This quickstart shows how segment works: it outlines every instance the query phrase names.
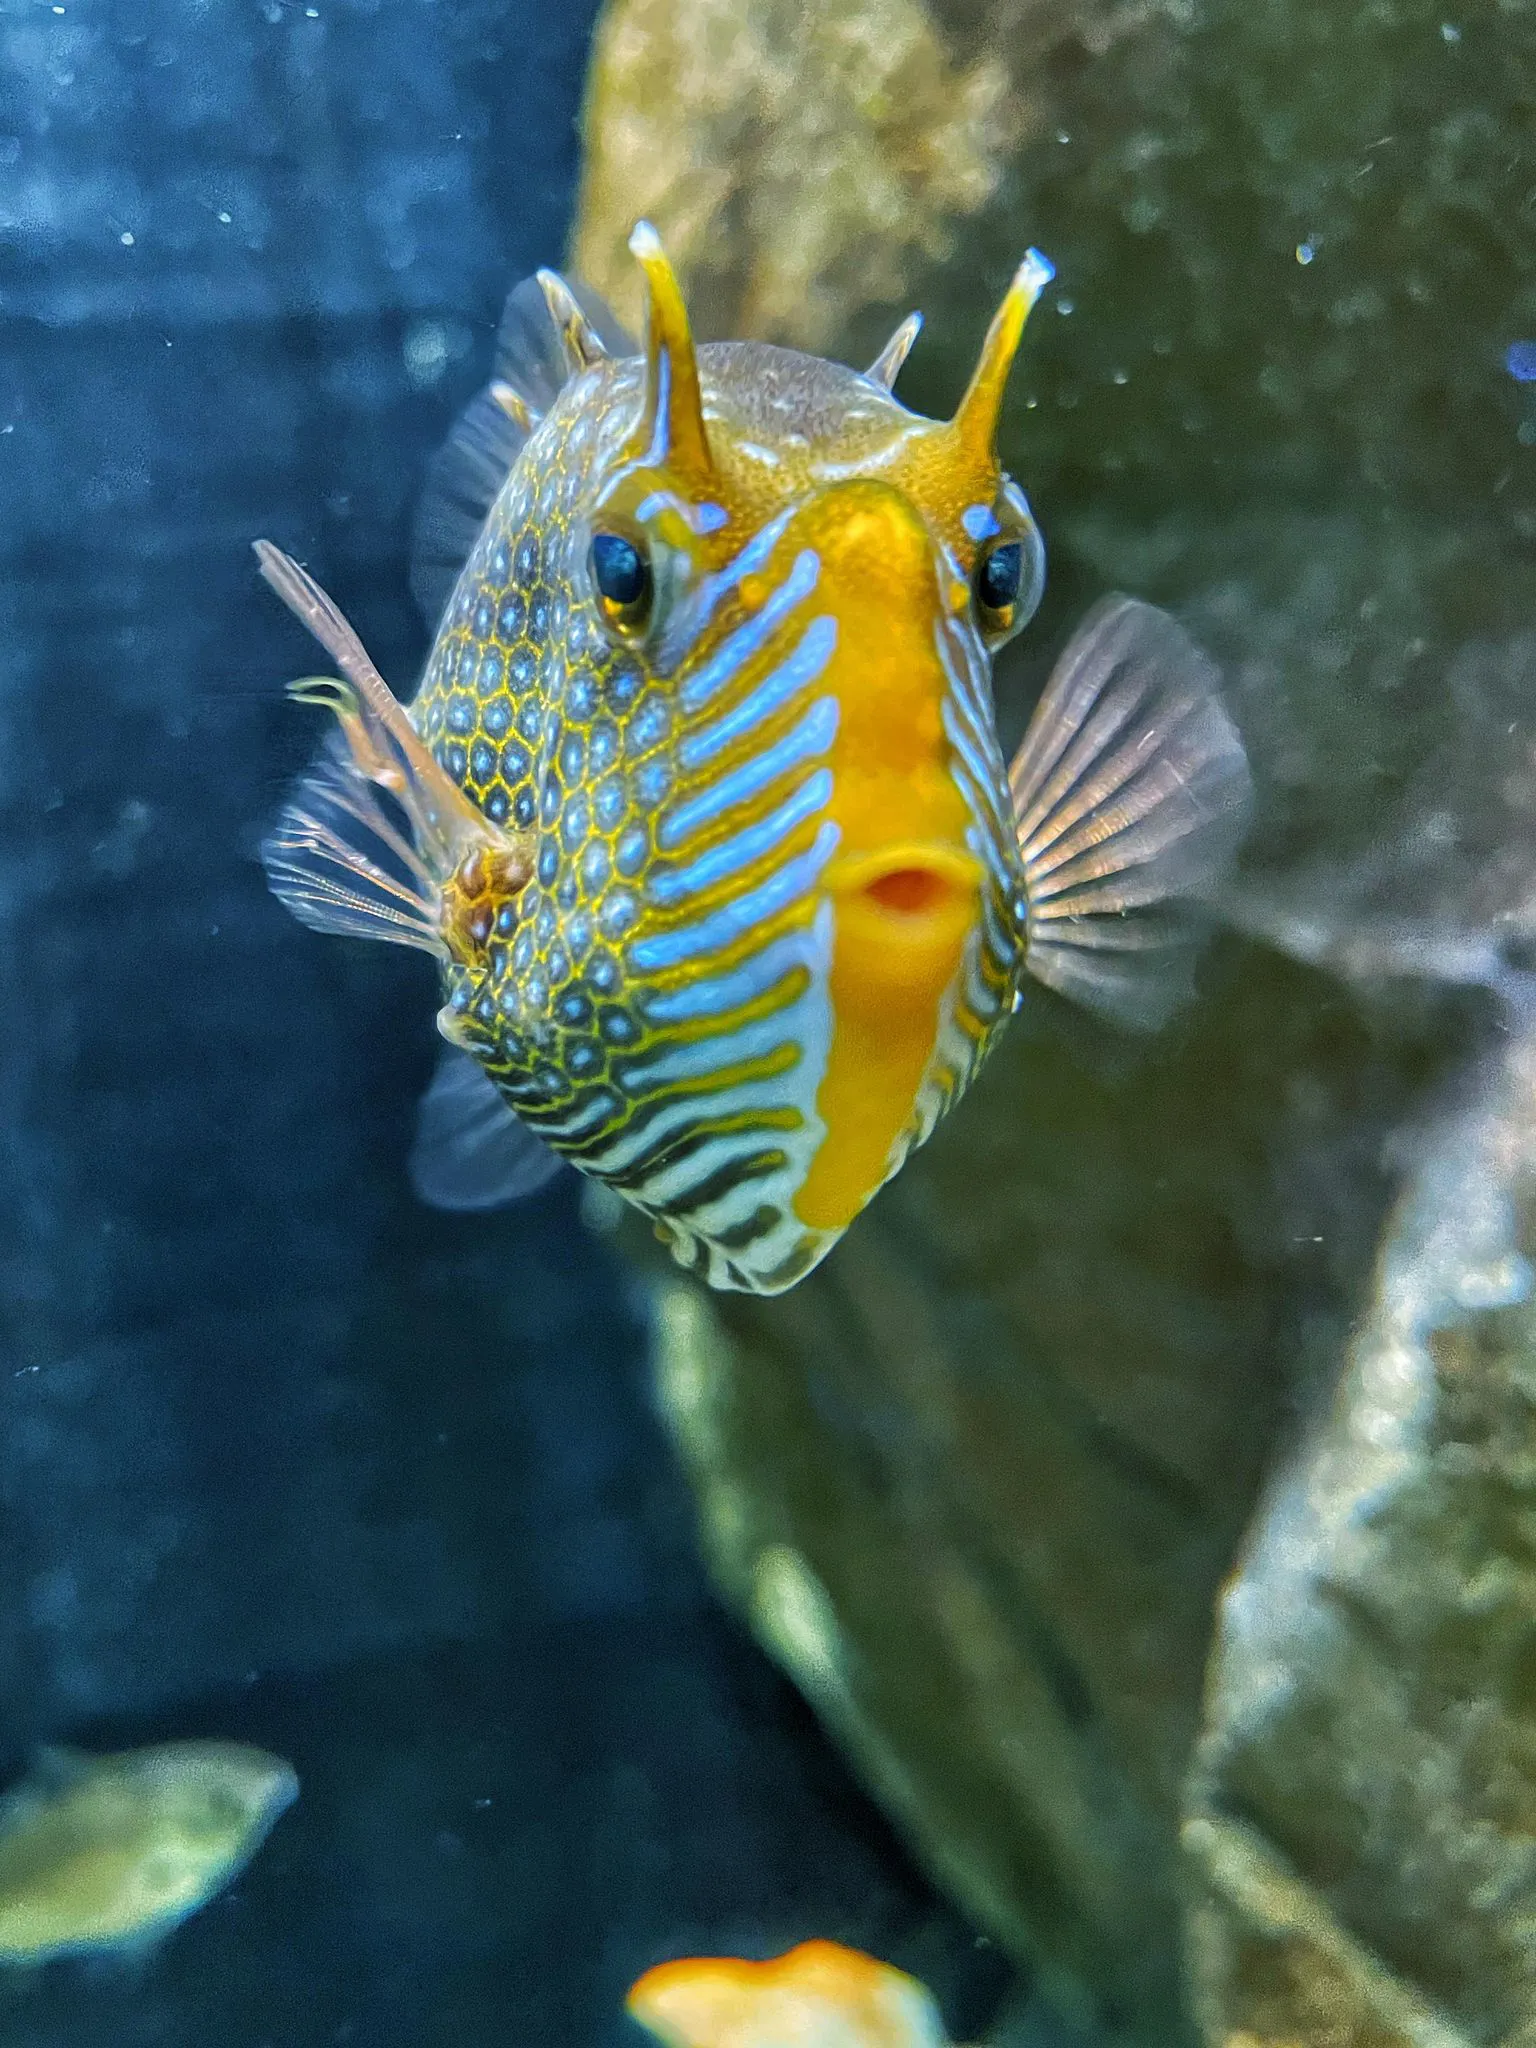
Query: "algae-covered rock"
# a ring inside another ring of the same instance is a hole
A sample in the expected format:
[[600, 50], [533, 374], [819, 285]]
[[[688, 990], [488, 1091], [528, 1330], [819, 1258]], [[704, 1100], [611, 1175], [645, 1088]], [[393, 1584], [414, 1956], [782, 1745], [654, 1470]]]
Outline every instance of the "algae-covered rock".
[[1195, 1994], [1210, 2036], [1273, 2041], [1328, 2039], [1416, 2043], [1527, 2039], [1536, 2022], [1536, 1314], [1531, 1258], [1536, 1249], [1536, 1038], [1524, 1036], [1493, 1065], [1470, 1106], [1431, 1130], [1383, 1241], [1375, 1289], [1326, 1420], [1274, 1482], [1240, 1574], [1225, 1594], [1185, 1839], [1200, 1891], [1191, 1931]]
[[922, 0], [837, 0], [809, 9], [799, 0], [699, 0], [680, 9], [669, 0], [628, 0], [607, 12], [600, 30], [585, 120], [588, 143], [573, 265], [633, 319], [640, 309], [625, 237], [630, 219], [645, 212], [665, 221], [671, 254], [689, 273], [695, 316], [708, 330], [822, 346], [835, 339], [850, 305], [899, 297], [916, 260], [952, 254], [952, 221], [992, 198], [1015, 146], [1041, 114], [1015, 95], [1003, 57], [990, 51], [968, 63], [953, 57]]
[[[1352, 1129], [1368, 1037], [1343, 1015], [1318, 1018], [1314, 978], [1249, 953], [1228, 963], [1229, 987], [1179, 1038], [1133, 1060], [1039, 1020], [1007, 1038], [982, 1084], [860, 1222], [823, 1272], [778, 1301], [702, 1296], [681, 1280], [665, 1289], [659, 1318], [661, 1395], [700, 1494], [705, 1542], [723, 1587], [803, 1688], [941, 1877], [1079, 2020], [1156, 2039], [1181, 2029], [1178, 1839], [1183, 1774], [1197, 1729], [1214, 1604], [1294, 1394], [1343, 1344], [1343, 1302], [1366, 1271], [1381, 1191], [1374, 1160]], [[1220, 1076], [1220, 1114], [1191, 1114], [1211, 1076]]]
[[[1520, 1753], [1535, 1714], [1522, 1690], [1521, 1305], [1487, 1306], [1430, 1341], [1452, 1253], [1423, 1217], [1474, 1227], [1469, 1191], [1517, 1173], [1516, 1064], [1478, 1095], [1478, 1045], [1529, 998], [1536, 878], [1532, 769], [1536, 399], [1510, 346], [1536, 331], [1526, 140], [1536, 52], [1527, 8], [1188, 0], [848, 0], [816, 11], [737, 0], [611, 0], [590, 83], [577, 264], [610, 289], [630, 217], [645, 208], [674, 248], [705, 334], [754, 332], [865, 361], [910, 304], [929, 315], [900, 392], [927, 412], [952, 408], [1011, 265], [1036, 243], [1059, 271], [1029, 330], [1004, 426], [1005, 456], [1039, 511], [1052, 561], [1046, 607], [998, 673], [999, 723], [1011, 745], [1055, 650], [1088, 600], [1118, 585], [1173, 608], [1221, 661], [1260, 785], [1259, 816], [1228, 911], [1260, 943], [1222, 942], [1194, 1011], [1151, 1047], [1129, 1047], [1033, 998], [970, 1097], [805, 1285], [773, 1304], [664, 1291], [660, 1316], [662, 1396], [695, 1479], [716, 1572], [954, 1893], [1083, 2021], [1146, 2042], [1210, 2035], [1338, 2044], [1495, 2038], [1518, 2028]], [[1263, 1715], [1239, 1595], [1205, 1696], [1221, 1584], [1240, 1563], [1276, 1584], [1285, 1482], [1323, 1443], [1329, 1491], [1268, 1634]], [[1410, 1299], [1428, 1405], [1397, 1441], [1390, 1526], [1365, 1537], [1382, 1448], [1344, 1423], [1376, 1331], [1405, 1346]], [[1430, 1116], [1458, 1088], [1472, 1122]]]

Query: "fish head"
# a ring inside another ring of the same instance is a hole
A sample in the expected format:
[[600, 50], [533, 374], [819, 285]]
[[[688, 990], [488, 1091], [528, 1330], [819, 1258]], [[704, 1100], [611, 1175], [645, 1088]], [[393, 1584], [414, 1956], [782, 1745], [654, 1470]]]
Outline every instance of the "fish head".
[[185, 1867], [225, 1872], [252, 1854], [280, 1815], [298, 1798], [298, 1775], [285, 1760], [246, 1744], [212, 1740], [176, 1743], [129, 1755], [125, 1760], [160, 1818], [166, 1842], [178, 1844]]
[[[490, 959], [451, 971], [447, 1033], [478, 1056], [540, 1135], [651, 1214], [680, 1257], [716, 1284], [776, 1292], [814, 1265], [966, 1085], [1012, 1006], [1024, 948], [1025, 894], [991, 701], [990, 658], [1039, 602], [1044, 551], [1025, 497], [1000, 468], [993, 439], [1004, 383], [1028, 308], [1051, 272], [1033, 255], [1014, 279], [954, 418], [927, 420], [894, 399], [890, 378], [759, 343], [693, 344], [677, 283], [652, 233], [634, 236], [649, 295], [645, 354], [596, 362], [571, 380], [524, 450], [459, 585], [424, 692], [421, 724], [440, 761], [498, 818], [527, 833], [533, 876]], [[494, 647], [498, 620], [522, 642], [508, 660]]]

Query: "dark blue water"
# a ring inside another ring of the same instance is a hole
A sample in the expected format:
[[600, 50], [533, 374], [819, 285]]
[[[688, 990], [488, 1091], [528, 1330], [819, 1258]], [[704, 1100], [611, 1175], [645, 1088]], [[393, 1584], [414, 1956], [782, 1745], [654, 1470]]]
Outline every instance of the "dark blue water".
[[265, 533], [313, 565], [403, 691], [425, 648], [405, 587], [406, 531], [424, 461], [483, 368], [506, 286], [563, 248], [590, 2], [5, 1], [0, 6], [0, 987], [0, 1752], [11, 1775], [39, 1740], [101, 1746], [213, 1733], [261, 1742], [294, 1761], [305, 1791], [248, 1875], [133, 1978], [60, 1968], [0, 1994], [14, 2048], [604, 2043], [624, 2038], [617, 2008], [629, 1978], [662, 1954], [723, 1947], [767, 1952], [813, 1932], [869, 1944], [934, 1981], [961, 2030], [980, 2024], [1002, 1973], [908, 1867], [788, 1689], [716, 1609], [694, 1554], [689, 1502], [650, 1409], [643, 1329], [618, 1264], [580, 1230], [572, 1188], [498, 1219], [445, 1220], [413, 1205], [402, 1174], [413, 1100], [431, 1070], [431, 974], [419, 959], [315, 938], [267, 897], [253, 846], [317, 730], [280, 690], [313, 653], [255, 576], [249, 541]]

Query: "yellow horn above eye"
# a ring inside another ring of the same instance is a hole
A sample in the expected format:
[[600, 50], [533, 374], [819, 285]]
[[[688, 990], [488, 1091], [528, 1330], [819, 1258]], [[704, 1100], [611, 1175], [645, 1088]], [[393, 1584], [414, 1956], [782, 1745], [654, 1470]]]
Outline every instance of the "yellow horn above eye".
[[679, 283], [653, 226], [645, 220], [635, 226], [627, 245], [644, 271], [646, 286], [646, 341], [647, 375], [645, 404], [637, 436], [636, 456], [679, 470], [705, 476], [711, 467], [694, 346]]
[[1054, 266], [1038, 251], [1031, 248], [1015, 273], [1012, 282], [989, 327], [971, 381], [951, 423], [967, 453], [979, 461], [991, 461], [1005, 388], [1027, 318], [1040, 294], [1054, 276]]

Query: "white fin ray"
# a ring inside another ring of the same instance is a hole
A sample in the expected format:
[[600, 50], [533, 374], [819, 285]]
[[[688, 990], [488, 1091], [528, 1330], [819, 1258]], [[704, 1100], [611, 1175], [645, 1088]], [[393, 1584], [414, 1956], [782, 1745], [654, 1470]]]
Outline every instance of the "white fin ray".
[[416, 1134], [407, 1168], [412, 1188], [422, 1202], [439, 1209], [463, 1212], [491, 1209], [532, 1195], [560, 1170], [563, 1162], [517, 1117], [480, 1064], [466, 1052], [444, 1048], [433, 1078], [418, 1107]]
[[441, 934], [438, 886], [386, 814], [374, 786], [359, 773], [340, 734], [331, 735], [316, 766], [299, 783], [260, 849], [271, 891], [301, 923], [322, 932], [409, 945], [446, 959], [448, 953]]
[[1152, 607], [1117, 595], [1094, 607], [1054, 669], [1009, 774], [1030, 914], [1026, 968], [1040, 981], [1122, 1023], [1148, 1029], [1161, 1023], [1191, 990], [1194, 952], [1204, 931], [1195, 906], [1236, 849], [1250, 807], [1251, 781], [1241, 741], [1221, 702], [1219, 674], [1174, 620]]

